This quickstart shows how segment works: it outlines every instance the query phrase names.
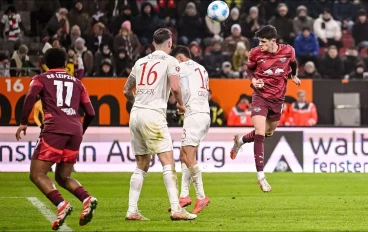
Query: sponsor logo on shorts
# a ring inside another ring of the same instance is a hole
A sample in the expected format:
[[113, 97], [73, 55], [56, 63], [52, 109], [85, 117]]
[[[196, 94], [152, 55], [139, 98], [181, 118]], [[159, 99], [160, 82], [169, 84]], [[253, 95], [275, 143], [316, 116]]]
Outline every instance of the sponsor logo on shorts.
[[253, 111], [256, 112], [260, 112], [261, 110], [261, 108], [260, 107], [257, 107], [253, 108]]
[[72, 108], [61, 108], [62, 111], [68, 115], [76, 115], [76, 111]]

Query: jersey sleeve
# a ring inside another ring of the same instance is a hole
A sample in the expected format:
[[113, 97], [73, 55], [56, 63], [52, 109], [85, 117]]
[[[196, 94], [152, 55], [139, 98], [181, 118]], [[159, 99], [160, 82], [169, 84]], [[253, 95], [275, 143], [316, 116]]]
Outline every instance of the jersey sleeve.
[[248, 68], [251, 70], [255, 70], [256, 68], [257, 62], [256, 64], [255, 56], [254, 52], [255, 53], [254, 49], [253, 48], [249, 53], [248, 58]]
[[23, 106], [22, 117], [21, 121], [22, 125], [27, 125], [28, 121], [28, 118], [33, 108], [37, 95], [41, 92], [43, 88], [43, 84], [42, 81], [39, 76], [35, 76], [32, 80], [30, 84], [30, 87], [28, 92], [26, 95]]
[[139, 62], [136, 62], [136, 63], [133, 67], [129, 76], [133, 77], [135, 80], [138, 74], [137, 71], [138, 70], [137, 67], [137, 63]]
[[295, 53], [295, 49], [294, 48], [290, 46], [290, 51], [291, 49], [290, 54], [291, 52], [290, 58], [290, 62], [295, 62], [296, 60]]
[[180, 70], [179, 62], [174, 58], [172, 57], [170, 57], [170, 60], [168, 64], [167, 74], [168, 78], [171, 76], [179, 76]]
[[82, 104], [90, 102], [90, 98], [88, 93], [84, 85], [81, 83], [82, 86], [81, 97], [80, 99], [81, 103]]

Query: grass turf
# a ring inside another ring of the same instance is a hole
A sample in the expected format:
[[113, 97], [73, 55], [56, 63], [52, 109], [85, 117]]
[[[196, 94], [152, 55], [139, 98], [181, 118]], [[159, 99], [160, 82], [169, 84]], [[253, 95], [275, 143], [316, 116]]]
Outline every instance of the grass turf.
[[[125, 221], [124, 217], [127, 209], [130, 173], [73, 173], [73, 177], [79, 180], [91, 194], [98, 198], [99, 204], [92, 222], [86, 226], [80, 228], [78, 221], [83, 205], [74, 197], [65, 190], [60, 190], [65, 199], [71, 202], [74, 208], [72, 215], [67, 218], [66, 223], [73, 231], [218, 231], [254, 231], [258, 230], [271, 231], [360, 231], [368, 229], [368, 222], [366, 218], [368, 205], [367, 194], [368, 188], [366, 174], [304, 174], [282, 173], [268, 174], [268, 179], [273, 189], [272, 193], [265, 194], [261, 192], [255, 180], [255, 174], [233, 173], [204, 173], [204, 181], [205, 191], [211, 200], [211, 204], [201, 213], [195, 221], [184, 221], [172, 222], [167, 211], [169, 204], [161, 173], [149, 173], [146, 177], [140, 200], [139, 207], [143, 214], [152, 220], [147, 222]], [[10, 197], [36, 197], [47, 205], [49, 209], [56, 213], [56, 209], [36, 188], [30, 181], [27, 173], [0, 173], [0, 231], [22, 230], [27, 231], [44, 231], [51, 230], [51, 223], [25, 198], [7, 198]], [[192, 211], [195, 200], [195, 192], [191, 186], [191, 196], [194, 202], [187, 209]]]

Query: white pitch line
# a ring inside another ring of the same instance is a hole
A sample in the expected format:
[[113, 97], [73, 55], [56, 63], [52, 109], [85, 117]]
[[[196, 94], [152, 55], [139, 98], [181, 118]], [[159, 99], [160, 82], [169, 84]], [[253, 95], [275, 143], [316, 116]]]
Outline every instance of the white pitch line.
[[0, 199], [24, 199], [28, 197], [26, 197], [0, 197]]
[[[46, 205], [40, 201], [37, 197], [27, 197], [27, 200], [31, 202], [45, 217], [46, 219], [52, 223], [53, 223], [56, 217], [56, 215], [48, 209]], [[72, 229], [66, 225], [65, 221], [63, 225], [63, 226], [60, 227], [59, 231], [72, 231]]]

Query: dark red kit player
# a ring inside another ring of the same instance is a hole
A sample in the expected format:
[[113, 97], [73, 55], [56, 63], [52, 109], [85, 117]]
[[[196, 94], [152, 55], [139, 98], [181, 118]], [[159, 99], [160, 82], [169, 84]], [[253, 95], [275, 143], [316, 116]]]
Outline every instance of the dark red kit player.
[[263, 172], [264, 164], [264, 145], [265, 137], [272, 136], [279, 122], [281, 116], [286, 90], [288, 76], [291, 76], [293, 82], [299, 86], [301, 83], [297, 75], [297, 64], [295, 56], [295, 51], [293, 47], [289, 45], [279, 44], [276, 43], [277, 33], [276, 28], [268, 24], [255, 33], [259, 40], [259, 46], [250, 51], [248, 59], [248, 68], [247, 73], [252, 82], [251, 87], [253, 88], [252, 103], [252, 119], [255, 129], [249, 133], [243, 136], [239, 135], [235, 135], [233, 148], [231, 150], [231, 158], [235, 159], [239, 150], [244, 143], [254, 142], [254, 154], [257, 172], [258, 182], [262, 191], [267, 192], [271, 191], [271, 187], [268, 183]]
[[[79, 224], [82, 226], [91, 221], [95, 209], [97, 205], [97, 199], [89, 195], [87, 191], [82, 187], [78, 181], [70, 177], [79, 152], [79, 148], [85, 131], [94, 118], [95, 113], [90, 101], [87, 91], [81, 81], [70, 75], [65, 71], [66, 59], [66, 54], [64, 50], [57, 48], [50, 48], [45, 55], [45, 62], [50, 71], [34, 77], [31, 82], [30, 87], [25, 99], [23, 108], [22, 121], [16, 133], [16, 138], [19, 142], [21, 132], [26, 133], [29, 114], [31, 113], [37, 95], [40, 95], [44, 113], [44, 127], [41, 132], [34, 152], [31, 160], [30, 175], [30, 179], [39, 189], [58, 209], [57, 217], [51, 229], [57, 230], [64, 222], [67, 216], [71, 213], [73, 209], [70, 203], [65, 201], [47, 174], [53, 164], [56, 163], [55, 179], [58, 184], [76, 196], [83, 204], [83, 211], [80, 217]], [[79, 105], [83, 108], [86, 114], [84, 118], [83, 125], [78, 114]]]

